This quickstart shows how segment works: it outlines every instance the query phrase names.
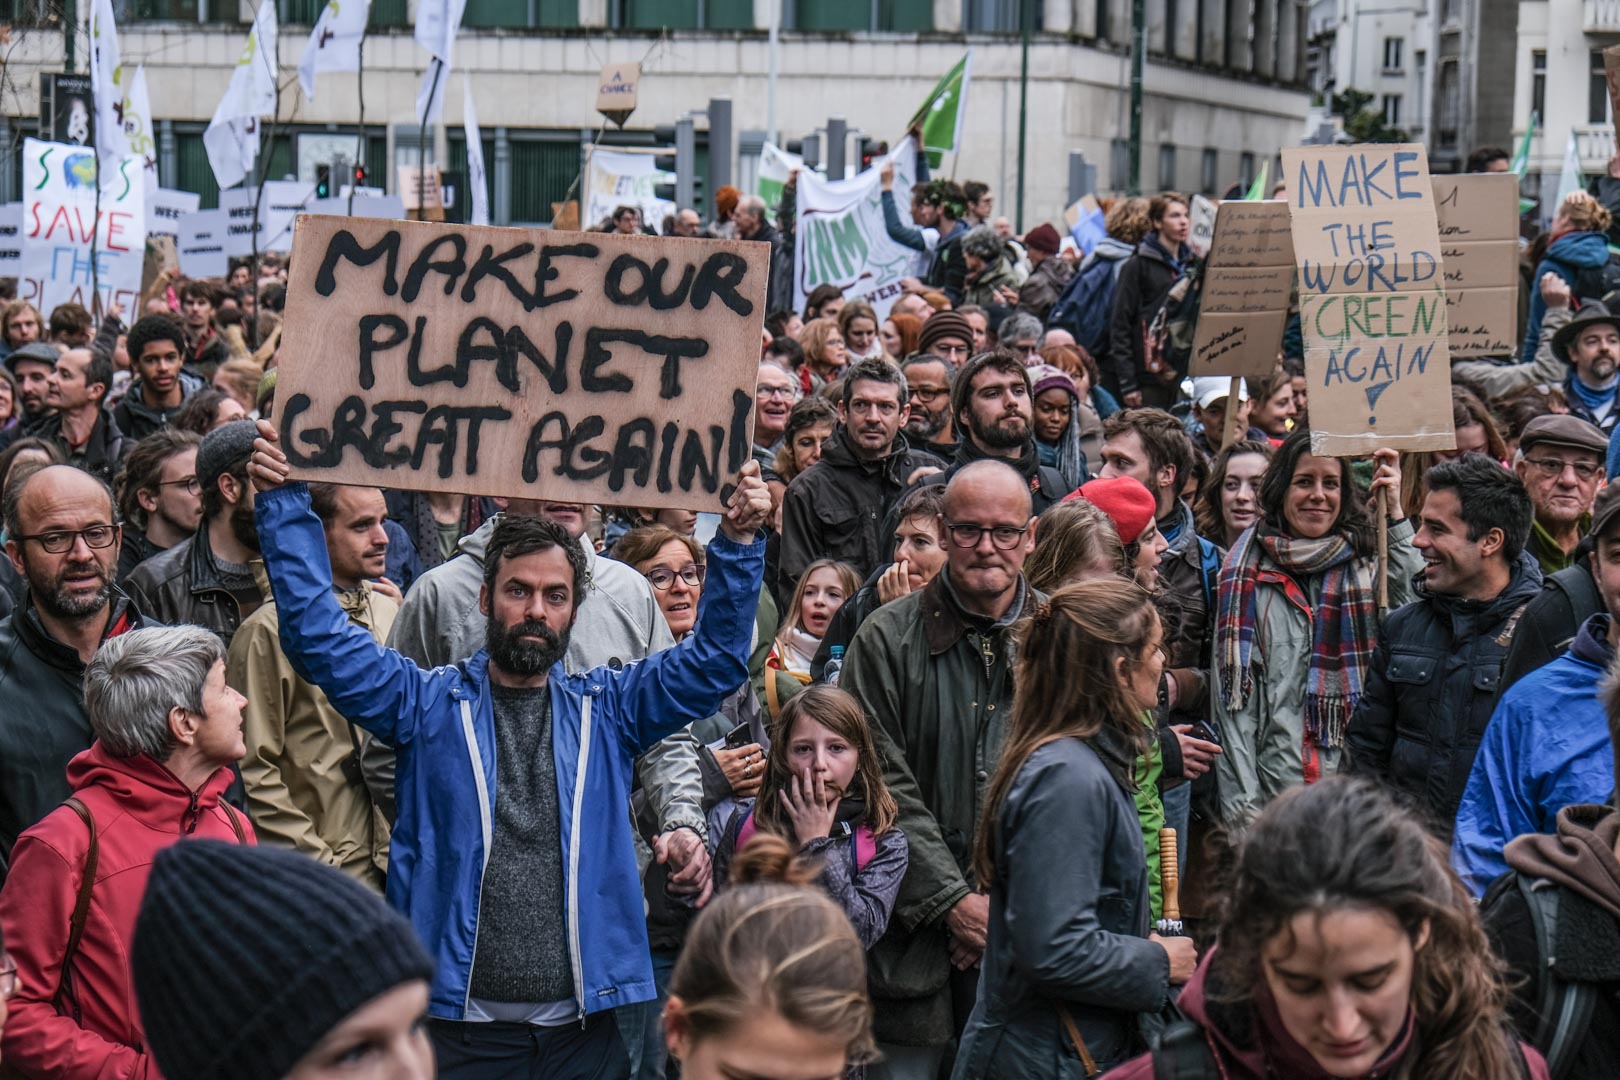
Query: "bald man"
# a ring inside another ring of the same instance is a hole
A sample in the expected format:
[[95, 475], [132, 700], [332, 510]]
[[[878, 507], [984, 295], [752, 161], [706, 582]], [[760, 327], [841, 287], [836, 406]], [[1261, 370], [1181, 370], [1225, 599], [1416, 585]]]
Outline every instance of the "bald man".
[[838, 683], [860, 700], [873, 721], [886, 779], [900, 806], [899, 824], [910, 842], [910, 864], [887, 936], [877, 945], [878, 963], [892, 962], [909, 948], [937, 948], [939, 962], [953, 964], [952, 979], [935, 994], [876, 1001], [876, 1034], [895, 1076], [932, 1076], [972, 1008], [988, 918], [988, 899], [967, 880], [958, 857], [972, 851], [983, 798], [1002, 745], [1013, 696], [1011, 627], [1038, 597], [1026, 584], [1021, 570], [1036, 541], [1030, 493], [1022, 475], [1000, 460], [983, 460], [961, 467], [947, 486], [940, 523], [947, 550], [946, 568], [921, 590], [887, 604], [868, 617], [850, 645]]
[[16, 838], [71, 794], [66, 772], [70, 759], [90, 746], [94, 737], [83, 705], [82, 674], [102, 641], [143, 625], [139, 612], [114, 586], [121, 538], [110, 490], [99, 479], [71, 466], [49, 466], [13, 479], [3, 507], [7, 535], [6, 552], [16, 572], [28, 583], [26, 602], [0, 623], [0, 699], [8, 703], [0, 712], [0, 876]]

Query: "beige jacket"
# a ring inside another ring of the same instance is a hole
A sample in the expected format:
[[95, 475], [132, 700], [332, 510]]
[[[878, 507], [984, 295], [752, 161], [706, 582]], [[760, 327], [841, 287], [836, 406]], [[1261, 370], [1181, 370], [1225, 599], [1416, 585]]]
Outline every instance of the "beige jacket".
[[[381, 891], [387, 867], [389, 828], [360, 780], [355, 738], [359, 735], [335, 709], [321, 690], [299, 679], [281, 650], [276, 605], [268, 602], [242, 623], [231, 644], [227, 659], [227, 683], [249, 699], [243, 710], [243, 733], [247, 751], [240, 765], [249, 812], [262, 843], [302, 850]], [[337, 594], [351, 621], [368, 629], [379, 643], [385, 641], [399, 609], [397, 603], [365, 584], [360, 591]], [[355, 754], [354, 781], [345, 776], [344, 761]]]

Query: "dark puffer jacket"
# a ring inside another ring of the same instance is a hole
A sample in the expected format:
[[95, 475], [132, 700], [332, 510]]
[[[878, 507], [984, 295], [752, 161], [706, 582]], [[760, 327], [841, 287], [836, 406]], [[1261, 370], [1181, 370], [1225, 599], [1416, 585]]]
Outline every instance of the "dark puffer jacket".
[[857, 458], [850, 447], [847, 428], [841, 424], [823, 446], [821, 459], [793, 480], [786, 492], [782, 505], [781, 588], [788, 596], [807, 565], [822, 557], [849, 562], [863, 578], [882, 562], [888, 539], [881, 527], [890, 503], [904, 491], [912, 474], [921, 467], [943, 468], [943, 463], [930, 454], [911, 449], [903, 433], [896, 436], [889, 456], [872, 462]]
[[1349, 726], [1347, 741], [1354, 770], [1372, 775], [1418, 808], [1432, 832], [1449, 842], [1478, 748], [1494, 710], [1507, 654], [1520, 617], [1541, 588], [1541, 574], [1533, 556], [1523, 552], [1503, 593], [1488, 601], [1474, 601], [1429, 594], [1418, 574], [1413, 585], [1420, 599], [1390, 614], [1368, 671], [1365, 691]]

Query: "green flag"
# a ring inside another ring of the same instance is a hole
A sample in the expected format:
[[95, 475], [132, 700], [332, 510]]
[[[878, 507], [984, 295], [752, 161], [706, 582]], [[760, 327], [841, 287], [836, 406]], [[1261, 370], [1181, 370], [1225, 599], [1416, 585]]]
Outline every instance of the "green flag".
[[958, 63], [938, 83], [922, 106], [912, 118], [911, 125], [920, 125], [922, 147], [927, 151], [931, 166], [936, 168], [940, 166], [944, 152], [958, 149], [964, 113], [962, 107], [969, 85], [971, 48]]
[[[1527, 171], [1529, 159], [1531, 142], [1535, 135], [1538, 126], [1539, 118], [1537, 113], [1532, 112], [1529, 124], [1510, 163], [1510, 171], [1520, 178], [1521, 183]], [[1518, 202], [1521, 215], [1527, 213], [1535, 207], [1535, 201], [1521, 197]]]
[[1269, 158], [1261, 162], [1260, 172], [1253, 182], [1244, 198], [1244, 201], [1263, 201], [1266, 197], [1266, 190], [1269, 173]]

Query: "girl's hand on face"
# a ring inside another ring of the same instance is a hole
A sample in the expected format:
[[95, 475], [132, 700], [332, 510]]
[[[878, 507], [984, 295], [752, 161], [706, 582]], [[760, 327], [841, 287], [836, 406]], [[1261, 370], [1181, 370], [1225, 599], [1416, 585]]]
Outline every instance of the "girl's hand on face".
[[836, 820], [837, 797], [830, 800], [823, 779], [807, 770], [794, 774], [786, 788], [780, 794], [784, 808], [794, 826], [795, 836], [801, 847], [817, 839], [828, 836]]

